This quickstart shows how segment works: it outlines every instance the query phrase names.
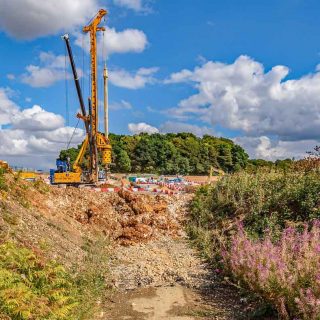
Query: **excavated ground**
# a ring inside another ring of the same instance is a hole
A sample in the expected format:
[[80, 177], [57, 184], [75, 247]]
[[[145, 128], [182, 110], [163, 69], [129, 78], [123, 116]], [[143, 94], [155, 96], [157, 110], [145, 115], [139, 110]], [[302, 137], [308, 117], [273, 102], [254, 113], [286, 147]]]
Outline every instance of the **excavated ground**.
[[69, 187], [65, 189], [47, 186], [41, 182], [35, 184], [16, 180], [11, 176], [7, 176], [8, 191], [0, 190], [0, 239], [16, 239], [28, 246], [44, 250], [45, 254], [60, 261], [70, 267], [82, 261], [87, 253], [85, 249], [85, 242], [102, 237], [110, 239], [110, 281], [109, 285], [114, 293], [105, 300], [104, 309], [96, 318], [113, 320], [130, 319], [242, 319], [247, 306], [242, 304], [237, 291], [221, 283], [206, 264], [190, 246], [183, 229], [187, 213], [188, 204], [192, 196], [183, 194], [173, 196], [136, 193], [125, 191], [117, 193], [106, 193]]

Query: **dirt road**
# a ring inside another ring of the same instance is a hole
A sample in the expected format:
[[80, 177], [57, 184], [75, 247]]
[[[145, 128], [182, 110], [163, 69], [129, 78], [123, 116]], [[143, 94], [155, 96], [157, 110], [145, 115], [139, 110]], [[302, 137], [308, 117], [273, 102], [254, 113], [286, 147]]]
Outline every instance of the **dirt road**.
[[[159, 320], [163, 319], [182, 320], [205, 319], [244, 319], [243, 309], [245, 308], [236, 290], [221, 283], [214, 272], [199, 256], [196, 250], [192, 249], [182, 226], [179, 238], [164, 235], [160, 238], [146, 243], [141, 243], [131, 246], [115, 246], [110, 266], [113, 287], [116, 291], [108, 300], [106, 304], [107, 308], [106, 312], [102, 315], [102, 319], [117, 320], [130, 320], [147, 319]], [[182, 215], [186, 214], [186, 202], [179, 201], [172, 204], [170, 210], [179, 211]]]

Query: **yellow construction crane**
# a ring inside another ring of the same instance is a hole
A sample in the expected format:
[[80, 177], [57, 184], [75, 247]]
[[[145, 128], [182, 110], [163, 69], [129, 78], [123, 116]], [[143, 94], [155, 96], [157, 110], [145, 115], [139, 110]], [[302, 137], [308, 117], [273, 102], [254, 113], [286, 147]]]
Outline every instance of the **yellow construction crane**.
[[[78, 118], [83, 120], [85, 125], [86, 135], [78, 155], [71, 169], [70, 166], [70, 161], [57, 160], [57, 170], [50, 170], [51, 183], [56, 184], [80, 184], [84, 183], [91, 184], [97, 184], [99, 177], [99, 164], [105, 169], [105, 177], [107, 174], [109, 165], [111, 162], [111, 145], [108, 136], [107, 98], [107, 83], [106, 79], [107, 75], [106, 66], [103, 73], [105, 87], [104, 92], [105, 96], [104, 101], [104, 108], [105, 134], [98, 131], [99, 118], [98, 105], [98, 74], [97, 51], [97, 32], [106, 30], [100, 24], [103, 17], [107, 14], [107, 10], [101, 9], [87, 26], [83, 27], [83, 32], [90, 34], [91, 82], [91, 96], [88, 100], [88, 116], [87, 114], [80, 86], [79, 79], [75, 65], [70, 44], [69, 37], [67, 34], [62, 37], [65, 41], [70, 61], [81, 110], [77, 115]], [[89, 154], [89, 159], [85, 167], [84, 160], [87, 151]]]

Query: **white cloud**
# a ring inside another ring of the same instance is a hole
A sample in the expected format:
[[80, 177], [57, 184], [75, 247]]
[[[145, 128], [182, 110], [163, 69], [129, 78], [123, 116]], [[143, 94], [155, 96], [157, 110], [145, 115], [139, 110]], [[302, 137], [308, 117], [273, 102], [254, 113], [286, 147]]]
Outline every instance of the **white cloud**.
[[[57, 55], [57, 56], [50, 52], [40, 52], [39, 57], [40, 65], [29, 65], [25, 68], [27, 72], [21, 75], [21, 81], [33, 87], [48, 87], [52, 85], [56, 82], [65, 79], [65, 77], [70, 78], [70, 74], [65, 72], [65, 66], [66, 64], [64, 55]], [[82, 71], [78, 69], [78, 75], [80, 76], [82, 75]], [[69, 63], [67, 60], [67, 65], [69, 68]]]
[[11, 121], [12, 126], [14, 129], [18, 129], [34, 131], [42, 131], [44, 130], [49, 131], [57, 129], [63, 126], [64, 120], [62, 116], [51, 112], [46, 111], [39, 106], [35, 105], [31, 108], [25, 109], [18, 112], [12, 116]]
[[116, 111], [119, 110], [128, 110], [132, 109], [132, 105], [128, 102], [124, 100], [119, 101], [121, 102], [117, 102], [111, 103], [109, 107], [111, 111], [112, 110]]
[[23, 74], [21, 77], [21, 81], [24, 83], [29, 85], [33, 87], [48, 87], [55, 83], [55, 82], [63, 79], [64, 75], [63, 71], [59, 71], [54, 69], [46, 68], [42, 68], [38, 66], [32, 65], [30, 65], [26, 67], [26, 69], [27, 73]]
[[7, 79], [11, 80], [15, 80], [15, 75], [13, 74], [7, 74]]
[[137, 89], [145, 87], [146, 84], [151, 84], [156, 81], [152, 74], [156, 73], [158, 70], [157, 66], [152, 68], [142, 68], [138, 69], [135, 73], [131, 73], [123, 69], [111, 70], [110, 73], [109, 79], [112, 84], [116, 86], [125, 88], [130, 89]]
[[189, 116], [199, 118], [214, 125], [218, 124], [230, 129], [239, 130], [246, 135], [255, 136], [274, 135], [282, 141], [316, 139], [320, 133], [320, 97], [319, 93], [320, 81], [320, 72], [309, 74], [294, 80], [284, 80], [288, 74], [289, 70], [286, 66], [276, 66], [266, 73], [263, 65], [246, 56], [240, 56], [234, 63], [228, 64], [210, 61], [192, 71], [186, 70], [172, 74], [166, 83], [175, 83], [188, 82], [194, 84], [197, 93], [181, 101], [177, 107], [170, 110], [177, 116]]
[[278, 140], [272, 140], [266, 136], [261, 136], [259, 137], [238, 137], [234, 139], [234, 142], [240, 145], [244, 148], [251, 158], [260, 158], [268, 160], [284, 159], [289, 158], [295, 157], [296, 159], [300, 159], [305, 157], [307, 151], [312, 151], [315, 146], [319, 144], [319, 141], [315, 140], [286, 141]]
[[184, 69], [179, 72], [175, 73], [172, 73], [170, 76], [170, 78], [164, 80], [164, 83], [167, 84], [176, 83], [185, 82], [191, 78], [193, 74], [193, 72], [189, 70], [185, 69]]
[[196, 136], [200, 136], [200, 137], [206, 134], [210, 135], [214, 135], [214, 132], [212, 128], [209, 128], [205, 126], [203, 127], [186, 123], [168, 121], [166, 122], [160, 126], [160, 131], [163, 133], [170, 133], [189, 132], [195, 134]]
[[213, 135], [214, 133], [212, 128], [204, 127], [199, 126], [186, 123], [179, 122], [175, 122], [167, 121], [159, 126], [159, 129], [155, 127], [143, 122], [137, 123], [129, 123], [128, 128], [131, 133], [136, 134], [143, 132], [150, 133], [150, 134], [155, 133], [174, 133], [187, 132], [195, 134], [197, 136], [202, 136], [206, 134]]
[[150, 125], [146, 123], [142, 122], [138, 123], [129, 123], [128, 126], [129, 131], [133, 134], [138, 134], [143, 132], [151, 134], [154, 133], [158, 133], [159, 131], [157, 128]]
[[[22, 165], [37, 168], [47, 168], [54, 166], [55, 160], [60, 150], [66, 147], [68, 142], [75, 128], [64, 126], [64, 120], [62, 116], [45, 110], [39, 106], [35, 105], [31, 108], [21, 109], [13, 102], [9, 99], [10, 90], [6, 89], [0, 88], [0, 154], [2, 159], [7, 160], [13, 165]], [[84, 137], [84, 132], [80, 129], [76, 129], [72, 142], [72, 146], [80, 144]], [[1, 128], [1, 124], [8, 125], [5, 129]]]
[[12, 116], [13, 116], [17, 113], [19, 109], [17, 105], [10, 99], [11, 91], [10, 89], [6, 88], [0, 88], [0, 130], [2, 125], [10, 124], [11, 120]]
[[136, 52], [139, 53], [143, 51], [146, 47], [148, 43], [147, 37], [143, 31], [135, 29], [126, 29], [122, 31], [118, 32], [113, 28], [106, 28], [105, 35], [105, 42], [107, 54], [116, 53]]
[[[126, 29], [122, 31], [117, 31], [113, 28], [106, 27], [106, 31], [104, 33], [100, 32], [97, 37], [98, 41], [97, 45], [98, 47], [98, 52], [104, 51], [107, 56], [114, 53], [125, 53], [132, 52], [139, 53], [144, 51], [148, 43], [147, 37], [143, 31], [135, 29]], [[90, 50], [90, 43], [88, 34], [75, 33], [75, 44], [84, 49], [85, 49], [88, 54]], [[105, 46], [105, 48], [102, 47]]]
[[150, 12], [150, 8], [145, 5], [143, 0], [113, 0], [114, 4], [118, 6], [124, 7], [135, 11], [138, 12]]
[[20, 39], [32, 39], [37, 37], [55, 34], [66, 30], [70, 31], [77, 27], [84, 25], [98, 10], [98, 0], [56, 0], [52, 1], [24, 0], [0, 0], [0, 30], [4, 31], [12, 37]]

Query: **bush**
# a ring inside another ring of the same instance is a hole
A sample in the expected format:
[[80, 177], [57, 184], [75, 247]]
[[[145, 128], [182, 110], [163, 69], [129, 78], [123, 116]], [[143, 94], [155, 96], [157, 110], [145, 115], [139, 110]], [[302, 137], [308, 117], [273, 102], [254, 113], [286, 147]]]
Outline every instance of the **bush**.
[[86, 259], [79, 265], [74, 268], [72, 275], [56, 262], [43, 260], [40, 255], [30, 250], [11, 242], [7, 242], [0, 245], [0, 319], [23, 320], [76, 320], [93, 319], [100, 309], [102, 300], [106, 293], [106, 276], [108, 272], [107, 264], [106, 245], [106, 241], [99, 239], [98, 241], [87, 243], [86, 247], [87, 253]]
[[[241, 172], [223, 178], [215, 185], [203, 187], [199, 189], [192, 203], [188, 229], [191, 238], [205, 256], [215, 265], [221, 267], [237, 281], [241, 282], [245, 287], [250, 289], [265, 301], [272, 304], [283, 318], [290, 319], [297, 317], [305, 319], [320, 319], [320, 222], [320, 204], [319, 200], [320, 184], [318, 169], [304, 167], [303, 170], [289, 170], [281, 172], [258, 170], [256, 174]], [[305, 224], [314, 222], [313, 228], [309, 231]]]
[[209, 233], [214, 238], [206, 242], [213, 247], [208, 250], [214, 257], [219, 255], [220, 247], [217, 241], [217, 234], [221, 241], [227, 240], [232, 234], [235, 225], [238, 220], [242, 221], [246, 230], [255, 238], [263, 237], [264, 230], [268, 229], [274, 239], [278, 237], [288, 222], [298, 225], [307, 221], [320, 218], [320, 205], [319, 201], [320, 183], [317, 172], [295, 172], [279, 173], [259, 171], [255, 174], [241, 172], [225, 177], [215, 185], [201, 188], [197, 193], [191, 207], [189, 233], [193, 239], [199, 240], [199, 236]]
[[8, 190], [8, 186], [7, 186], [4, 174], [5, 174], [6, 170], [4, 168], [0, 168], [0, 190], [1, 190], [7, 191]]
[[232, 238], [232, 242], [230, 250], [224, 252], [223, 261], [231, 273], [247, 287], [258, 294], [264, 299], [273, 304], [282, 318], [287, 319], [291, 319], [299, 317], [299, 319], [312, 320], [320, 319], [320, 221], [315, 221], [310, 231], [306, 225], [302, 233], [291, 227], [286, 228], [281, 234], [280, 240], [274, 243], [268, 235], [262, 240], [251, 240], [241, 225], [237, 232]]
[[30, 250], [19, 246], [10, 242], [0, 245], [0, 315], [5, 315], [14, 320], [35, 319], [58, 320], [69, 319], [67, 320], [78, 319], [75, 315], [75, 309], [77, 305], [77, 291], [73, 284], [73, 280], [63, 267], [53, 262], [46, 262], [40, 258]]

